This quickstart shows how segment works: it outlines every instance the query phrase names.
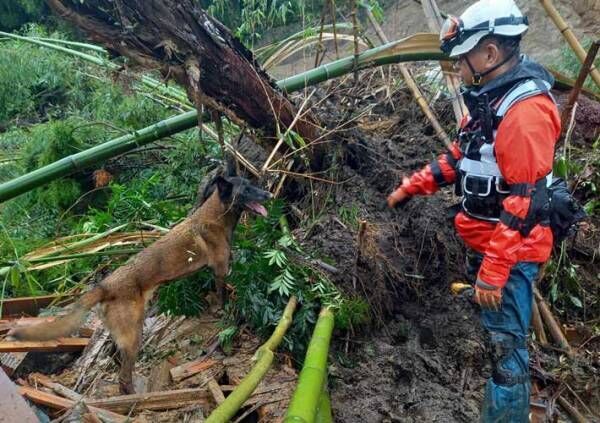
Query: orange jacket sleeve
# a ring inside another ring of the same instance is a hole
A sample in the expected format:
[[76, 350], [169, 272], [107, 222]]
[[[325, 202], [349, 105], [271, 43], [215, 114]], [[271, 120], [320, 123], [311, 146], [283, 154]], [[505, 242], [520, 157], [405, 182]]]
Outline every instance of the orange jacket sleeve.
[[[508, 185], [524, 183], [533, 184], [552, 170], [555, 144], [560, 134], [560, 117], [556, 106], [546, 95], [538, 95], [522, 101], [511, 107], [500, 124], [496, 136], [495, 153], [500, 170]], [[518, 262], [518, 253], [526, 239], [519, 231], [512, 229], [500, 221], [496, 226], [485, 252], [483, 261], [477, 277], [487, 284], [502, 287], [506, 284], [511, 269]], [[522, 219], [527, 216], [531, 202], [529, 197], [514, 195], [510, 195], [503, 202], [504, 211]]]
[[457, 143], [453, 142], [449, 151], [441, 155], [435, 160], [419, 171], [414, 173], [411, 177], [404, 181], [400, 187], [407, 193], [412, 196], [417, 195], [429, 195], [435, 193], [439, 188], [453, 183], [456, 179], [456, 171], [455, 167], [456, 161], [461, 158], [461, 153]]

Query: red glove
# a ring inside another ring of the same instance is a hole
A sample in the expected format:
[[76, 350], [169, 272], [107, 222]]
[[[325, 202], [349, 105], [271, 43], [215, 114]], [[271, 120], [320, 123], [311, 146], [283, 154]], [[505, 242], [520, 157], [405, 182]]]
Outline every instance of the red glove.
[[387, 203], [389, 208], [394, 208], [402, 205], [408, 201], [412, 196], [405, 191], [404, 186], [410, 184], [409, 179], [405, 177], [403, 180], [403, 184], [390, 194], [387, 198]]
[[502, 302], [502, 288], [497, 287], [486, 283], [479, 279], [477, 279], [475, 286], [475, 294], [474, 298], [475, 302], [479, 304], [482, 308], [496, 311], [500, 310]]

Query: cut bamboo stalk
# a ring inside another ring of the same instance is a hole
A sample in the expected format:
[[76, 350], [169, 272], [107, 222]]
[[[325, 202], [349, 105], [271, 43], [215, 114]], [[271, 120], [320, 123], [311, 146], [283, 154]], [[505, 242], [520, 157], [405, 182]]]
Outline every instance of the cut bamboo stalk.
[[297, 301], [295, 297], [291, 297], [288, 302], [280, 320], [272, 335], [257, 351], [255, 355], [256, 363], [247, 375], [230, 395], [226, 398], [224, 402], [215, 409], [205, 421], [207, 423], [220, 423], [229, 421], [243, 405], [266, 374], [270, 367], [274, 358], [274, 352], [278, 347], [291, 324]]
[[[442, 69], [449, 91], [453, 99], [452, 103], [455, 116], [457, 123], [461, 122], [463, 116], [468, 115], [468, 110], [465, 105], [461, 94], [460, 93], [460, 81], [453, 71], [452, 63], [447, 61], [440, 61], [440, 65]], [[436, 34], [439, 34], [443, 21], [439, 9], [435, 0], [422, 0], [421, 3], [430, 31]]]
[[7, 352], [74, 352], [83, 350], [89, 342], [89, 338], [59, 338], [58, 340], [52, 341], [4, 341], [0, 342], [0, 353]]
[[549, 343], [548, 342], [542, 319], [540, 313], [536, 300], [534, 300], [532, 306], [532, 324], [536, 338], [536, 341], [540, 343], [543, 347]]
[[571, 404], [562, 396], [562, 395], [558, 397], [558, 402], [577, 423], [589, 423], [589, 420], [584, 416]]
[[577, 79], [563, 110], [561, 118], [561, 140], [565, 136], [574, 106], [580, 93], [586, 78], [593, 64], [599, 48], [600, 46], [600, 40], [593, 43], [588, 52], [584, 62], [581, 68]]
[[552, 313], [549, 307], [537, 289], [534, 289], [534, 293], [536, 300], [538, 304], [539, 311], [542, 318], [549, 330], [552, 337], [559, 347], [567, 351], [569, 355], [573, 355], [573, 351], [568, 341], [562, 331], [559, 324]]
[[[16, 389], [22, 396], [35, 403], [57, 410], [63, 410], [72, 408], [76, 403], [75, 401], [64, 398], [25, 386], [21, 386]], [[120, 414], [90, 406], [89, 408], [100, 417], [112, 422], [124, 422], [128, 421], [128, 418]]]
[[[404, 80], [416, 101], [425, 115], [432, 125], [438, 137], [449, 150], [451, 147], [451, 141], [439, 122], [436, 116], [423, 96], [421, 91], [406, 65], [401, 63], [398, 65]], [[369, 7], [365, 7], [368, 18], [375, 30], [380, 40], [383, 44], [387, 44], [390, 42], [373, 15]]]
[[[586, 56], [586, 52], [577, 39], [569, 25], [562, 17], [554, 6], [551, 0], [539, 0], [548, 15], [557, 27], [572, 49], [581, 63], [584, 63]], [[600, 88], [600, 71], [593, 66], [592, 65], [590, 73], [596, 85]]]
[[283, 423], [313, 423], [317, 414], [317, 410], [320, 402], [326, 379], [329, 347], [334, 325], [334, 317], [333, 313], [329, 308], [325, 307], [321, 311], [310, 342], [308, 348], [304, 364], [299, 377], [297, 386], [292, 398]]

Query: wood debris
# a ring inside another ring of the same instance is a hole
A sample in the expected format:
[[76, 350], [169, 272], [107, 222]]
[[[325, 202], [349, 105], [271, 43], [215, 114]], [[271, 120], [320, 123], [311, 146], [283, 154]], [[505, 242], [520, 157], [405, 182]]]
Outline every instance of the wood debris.
[[13, 352], [68, 352], [81, 351], [89, 344], [89, 338], [59, 338], [58, 340], [52, 341], [4, 341], [0, 342], [0, 353]]

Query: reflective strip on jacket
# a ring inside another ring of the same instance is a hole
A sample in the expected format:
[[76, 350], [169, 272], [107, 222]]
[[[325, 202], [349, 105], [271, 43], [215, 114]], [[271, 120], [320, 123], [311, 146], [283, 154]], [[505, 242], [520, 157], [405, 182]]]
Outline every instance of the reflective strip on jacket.
[[[527, 98], [511, 106], [498, 126], [495, 139], [495, 151], [497, 163], [503, 178], [509, 184], [534, 183], [552, 171], [554, 148], [560, 133], [560, 118], [557, 107], [548, 96], [542, 94]], [[477, 278], [489, 284], [500, 287], [505, 285], [512, 267], [519, 261], [544, 262], [549, 258], [553, 242], [551, 229], [547, 226], [536, 225], [526, 238], [518, 231], [510, 228], [501, 222], [495, 223], [474, 218], [460, 212], [455, 219], [455, 228], [468, 247], [485, 255]], [[432, 194], [440, 188], [429, 164], [425, 168], [411, 176], [408, 183], [401, 186], [410, 195]], [[454, 183], [457, 175], [452, 161], [461, 160], [461, 152], [456, 141], [452, 146], [451, 152], [440, 155], [437, 164], [446, 184]], [[530, 198], [513, 195], [509, 195], [502, 203], [504, 210], [522, 219], [526, 217], [530, 204]]]

